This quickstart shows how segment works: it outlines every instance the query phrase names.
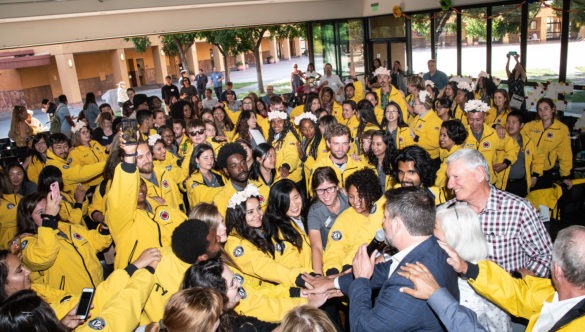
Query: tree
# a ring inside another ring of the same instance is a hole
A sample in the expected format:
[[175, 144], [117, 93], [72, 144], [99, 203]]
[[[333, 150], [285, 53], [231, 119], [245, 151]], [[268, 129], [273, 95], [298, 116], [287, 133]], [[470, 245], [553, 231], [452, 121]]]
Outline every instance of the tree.
[[[571, 0], [571, 10], [581, 9], [581, 10], [570, 13], [569, 31], [576, 35], [581, 28], [585, 26], [585, 11], [584, 9], [585, 5], [585, 1], [581, 0]], [[562, 8], [563, 4], [563, 0], [554, 0], [551, 5], [552, 7], [557, 8]], [[557, 17], [562, 17], [562, 11], [553, 11]]]
[[[195, 41], [196, 33], [180, 33], [176, 34], [159, 35], [159, 37], [163, 46], [163, 51], [170, 57], [179, 56], [181, 62], [182, 68], [188, 70], [188, 63], [186, 60], [186, 53]], [[133, 43], [135, 48], [138, 53], [144, 53], [147, 47], [151, 46], [149, 38], [145, 36], [136, 37], [124, 38], [125, 41], [130, 41]]]
[[123, 39], [127, 42], [131, 41], [134, 45], [136, 52], [141, 53], [145, 53], [147, 47], [151, 46], [151, 43], [149, 38], [145, 36], [140, 36], [142, 37], [129, 37]]
[[228, 57], [237, 55], [238, 54], [249, 50], [253, 47], [242, 29], [230, 29], [228, 30], [220, 30], [199, 32], [198, 36], [205, 39], [209, 43], [217, 47], [221, 54], [223, 55], [226, 81], [230, 81], [230, 74], [228, 62]]

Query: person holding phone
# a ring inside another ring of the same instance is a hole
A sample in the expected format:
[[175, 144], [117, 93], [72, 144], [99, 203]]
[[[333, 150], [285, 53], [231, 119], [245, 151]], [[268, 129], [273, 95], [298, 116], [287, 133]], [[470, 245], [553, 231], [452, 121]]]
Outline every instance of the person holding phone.
[[103, 267], [95, 255], [110, 246], [112, 242], [108, 227], [101, 223], [95, 230], [89, 230], [83, 225], [76, 225], [59, 221], [58, 213], [60, 209], [61, 195], [51, 192], [47, 194], [35, 193], [24, 197], [19, 205], [17, 215], [17, 225], [20, 238], [20, 248], [24, 265], [32, 271], [31, 278], [34, 283], [44, 284], [53, 288], [76, 294], [80, 293], [83, 288], [90, 286], [94, 288], [103, 281]]
[[[526, 73], [524, 68], [520, 60], [520, 56], [517, 52], [513, 51], [506, 55], [507, 59], [506, 66], [506, 72], [508, 79], [508, 93], [511, 100], [516, 97], [518, 101], [522, 101], [519, 103], [511, 103], [511, 108], [522, 111], [526, 111], [525, 94], [524, 88], [527, 80]], [[509, 70], [510, 60], [511, 57], [513, 57], [516, 63], [512, 71]]]

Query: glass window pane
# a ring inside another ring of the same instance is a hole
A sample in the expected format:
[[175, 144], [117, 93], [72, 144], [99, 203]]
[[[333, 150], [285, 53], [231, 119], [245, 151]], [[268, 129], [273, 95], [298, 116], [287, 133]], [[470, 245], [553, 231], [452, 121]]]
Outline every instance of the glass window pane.
[[442, 12], [434, 13], [435, 26], [436, 30], [435, 33], [436, 59], [438, 68], [449, 76], [456, 75], [457, 73], [457, 37], [456, 20], [457, 14], [453, 11], [444, 11]]
[[[582, 57], [585, 53], [585, 0], [571, 0], [571, 10], [575, 10], [575, 12], [571, 12], [569, 18], [569, 40], [567, 66], [567, 81], [573, 82], [574, 84], [585, 85], [585, 64], [583, 61]], [[584, 96], [585, 98], [585, 92], [583, 92]]]
[[[511, 52], [516, 52], [518, 55], [518, 61], [520, 61], [521, 20], [521, 6], [513, 5], [492, 6], [492, 14], [494, 17], [492, 20], [492, 75], [503, 80], [507, 80], [506, 68], [506, 64], [508, 60], [507, 55]], [[509, 69], [510, 73], [514, 69], [516, 62], [514, 55], [512, 54], [509, 61]], [[499, 88], [507, 88], [503, 84]]]
[[468, 75], [476, 78], [480, 71], [486, 71], [486, 30], [487, 20], [485, 19], [486, 13], [486, 7], [462, 10], [462, 75]]
[[349, 75], [349, 68], [350, 64], [353, 64], [355, 68], [356, 74], [362, 74], [365, 72], [364, 57], [364, 51], [363, 28], [362, 20], [358, 19], [353, 20], [348, 20], [347, 22], [343, 22], [339, 24], [341, 52], [341, 61], [342, 75], [345, 76]]
[[405, 26], [403, 18], [395, 18], [392, 14], [387, 16], [383, 16], [370, 18], [370, 38], [375, 39], [380, 38], [405, 37]]
[[[526, 65], [527, 79], [530, 81], [539, 81], [543, 82], [550, 81], [558, 81], [560, 61], [560, 31], [561, 17], [557, 15], [555, 11], [549, 8], [540, 5], [540, 3], [534, 3], [529, 5], [529, 19], [530, 21], [527, 39], [528, 44], [527, 49], [527, 61]], [[533, 25], [537, 28], [532, 29]]]
[[334, 31], [334, 24], [330, 22], [325, 23], [313, 23], [313, 40], [316, 71], [322, 74], [324, 65], [326, 63], [331, 63], [334, 67], [335, 71], [335, 54]]
[[431, 49], [431, 31], [430, 16], [427, 12], [426, 14], [416, 14], [411, 16], [412, 22], [411, 28], [412, 50], [412, 73], [424, 73], [428, 72], [427, 61], [432, 58]]

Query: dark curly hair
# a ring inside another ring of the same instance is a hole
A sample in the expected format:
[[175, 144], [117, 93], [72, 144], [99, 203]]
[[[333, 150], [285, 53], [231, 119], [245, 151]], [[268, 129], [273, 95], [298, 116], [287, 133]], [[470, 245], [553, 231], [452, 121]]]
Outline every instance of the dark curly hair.
[[274, 138], [276, 134], [272, 128], [272, 126], [270, 126], [269, 132], [268, 143], [274, 146], [283, 142], [288, 133], [291, 133], [296, 138], [298, 142], [302, 142], [298, 134], [294, 129], [292, 124], [290, 120], [286, 119], [285, 121], [284, 119], [284, 126], [283, 130], [280, 134], [279, 138], [276, 141]]
[[[270, 253], [274, 258], [274, 248], [270, 246], [269, 242], [258, 231], [247, 224], [245, 219], [246, 213], [246, 209], [247, 200], [235, 206], [235, 208], [227, 208], [226, 213], [226, 222], [227, 234], [230, 234], [234, 230], [242, 237], [250, 242], [260, 250], [265, 253]], [[256, 195], [249, 198], [260, 199]]]
[[[386, 149], [383, 160], [382, 165], [384, 172], [387, 176], [392, 174], [392, 162], [397, 154], [397, 151], [391, 134], [387, 134], [382, 130], [377, 130], [372, 135], [372, 141], [375, 136], [381, 137], [383, 141], [386, 146]], [[378, 162], [378, 157], [375, 156], [371, 147], [367, 154], [369, 164], [377, 168]]]
[[414, 162], [414, 167], [420, 178], [423, 185], [427, 188], [433, 186], [435, 182], [436, 174], [432, 164], [432, 160], [427, 152], [422, 148], [418, 146], [410, 146], [399, 151], [397, 156], [395, 157], [393, 165], [394, 173], [394, 177], [398, 179], [397, 169], [398, 171], [398, 162]]
[[[248, 120], [250, 119], [252, 115], [256, 116], [255, 112], [248, 110], [242, 110], [239, 115], [235, 128], [235, 132], [239, 135], [240, 138], [250, 142], [251, 138], [249, 130]], [[258, 123], [255, 128], [262, 132], [262, 129]]]
[[284, 179], [273, 184], [270, 190], [268, 200], [267, 209], [263, 217], [262, 224], [265, 231], [265, 236], [271, 252], [274, 256], [274, 243], [278, 243], [286, 241], [297, 247], [300, 252], [302, 249], [302, 236], [292, 225], [293, 221], [286, 214], [290, 206], [290, 194], [294, 189], [301, 193], [294, 181], [288, 179]]
[[[301, 127], [303, 122], [305, 121], [309, 121], [313, 127], [315, 132], [314, 136], [308, 144], [309, 144], [309, 150], [307, 155], [302, 157], [305, 159], [310, 156], [317, 160], [318, 148], [320, 143], [322, 139], [321, 131], [319, 129], [318, 124], [309, 119], [304, 119], [299, 123], [299, 127]], [[303, 155], [304, 153], [305, 149], [304, 151], [303, 149]], [[302, 160], [303, 162], [306, 160]]]
[[441, 128], [445, 128], [448, 136], [456, 145], [460, 145], [464, 143], [468, 135], [468, 132], [465, 127], [459, 119], [455, 119], [453, 120], [449, 120], [442, 123]]
[[243, 147], [238, 143], [229, 143], [222, 146], [219, 151], [217, 157], [216, 162], [216, 166], [220, 169], [227, 168], [227, 159], [234, 154], [238, 154], [242, 155], [245, 160], [247, 157], [247, 153]]
[[368, 211], [370, 211], [375, 203], [383, 194], [383, 190], [380, 185], [377, 176], [373, 170], [369, 168], [364, 168], [355, 172], [348, 177], [345, 184], [345, 188], [349, 193], [349, 187], [354, 186], [357, 190], [360, 198], [364, 199], [365, 204]]

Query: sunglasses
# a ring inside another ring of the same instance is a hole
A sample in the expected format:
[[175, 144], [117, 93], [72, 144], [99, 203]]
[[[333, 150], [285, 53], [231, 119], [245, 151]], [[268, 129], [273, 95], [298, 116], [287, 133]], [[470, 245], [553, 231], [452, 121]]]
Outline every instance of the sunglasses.
[[205, 133], [205, 129], [202, 129], [198, 130], [189, 132], [190, 137], [191, 136], [194, 136], [201, 135]]

